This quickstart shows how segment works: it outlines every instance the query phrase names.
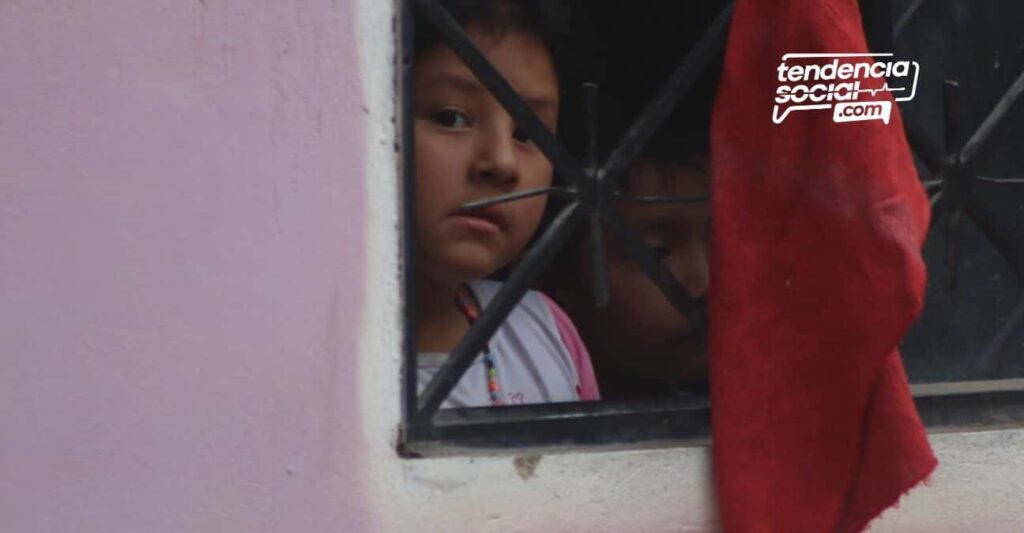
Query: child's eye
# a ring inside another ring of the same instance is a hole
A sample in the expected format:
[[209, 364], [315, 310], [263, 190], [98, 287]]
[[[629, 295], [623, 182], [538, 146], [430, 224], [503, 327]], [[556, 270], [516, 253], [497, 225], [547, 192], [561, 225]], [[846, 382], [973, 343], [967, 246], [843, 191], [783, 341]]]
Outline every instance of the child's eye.
[[522, 128], [516, 127], [513, 132], [512, 136], [514, 140], [521, 143], [525, 143], [530, 142], [530, 138]]
[[437, 124], [446, 128], [464, 128], [469, 126], [469, 121], [465, 114], [456, 110], [447, 109], [436, 112], [430, 118]]

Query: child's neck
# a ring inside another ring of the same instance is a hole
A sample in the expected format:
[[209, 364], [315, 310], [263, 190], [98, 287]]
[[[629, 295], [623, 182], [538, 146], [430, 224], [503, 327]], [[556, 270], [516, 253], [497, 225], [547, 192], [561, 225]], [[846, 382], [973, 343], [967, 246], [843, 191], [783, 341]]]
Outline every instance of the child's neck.
[[469, 329], [467, 319], [455, 305], [455, 296], [460, 284], [439, 282], [419, 275], [416, 286], [417, 351], [421, 353], [432, 352], [450, 352]]

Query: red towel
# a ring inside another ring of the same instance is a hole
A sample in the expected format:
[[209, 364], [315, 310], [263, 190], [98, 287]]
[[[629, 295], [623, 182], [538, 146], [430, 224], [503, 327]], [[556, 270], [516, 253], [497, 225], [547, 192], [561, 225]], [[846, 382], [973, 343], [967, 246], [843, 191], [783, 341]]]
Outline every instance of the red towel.
[[924, 302], [925, 269], [920, 253], [929, 221], [929, 204], [918, 181], [897, 108], [889, 125], [879, 121], [834, 123], [831, 110], [797, 111], [777, 125], [771, 120], [783, 53], [863, 53], [867, 51], [856, 0], [738, 0], [731, 25], [723, 73], [712, 120], [713, 205], [712, 290], [710, 294], [711, 390], [716, 488], [724, 532], [812, 533], [858, 531], [932, 471], [936, 464], [911, 398], [897, 345]]

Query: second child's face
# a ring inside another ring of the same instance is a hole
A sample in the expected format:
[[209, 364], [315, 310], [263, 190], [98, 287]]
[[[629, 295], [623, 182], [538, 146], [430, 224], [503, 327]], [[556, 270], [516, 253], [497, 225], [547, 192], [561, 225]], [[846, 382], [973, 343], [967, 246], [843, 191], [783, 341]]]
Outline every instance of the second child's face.
[[[485, 277], [512, 261], [523, 249], [538, 226], [546, 202], [543, 196], [502, 204], [471, 213], [459, 212], [462, 204], [516, 191], [548, 186], [552, 180], [552, 167], [543, 154], [521, 131], [513, 119], [448, 46], [438, 45], [419, 55], [415, 68], [415, 135], [417, 254], [419, 272], [437, 282], [454, 283]], [[469, 37], [551, 131], [555, 131], [558, 113], [558, 83], [553, 64], [543, 42], [530, 34], [514, 31], [497, 38], [471, 26], [466, 30]]]
[[[669, 301], [616, 239], [609, 237], [607, 260], [611, 299], [608, 308], [598, 309], [588, 302], [582, 314], [573, 316], [588, 345], [604, 392], [610, 397], [624, 397], [681, 388], [700, 388], [707, 377], [707, 355], [705, 342]], [[624, 220], [652, 250], [692, 297], [705, 298], [709, 285], [709, 248], [710, 210], [707, 202], [680, 204], [633, 204], [623, 201], [617, 206]], [[700, 170], [687, 167], [668, 169], [650, 164], [639, 164], [629, 171], [630, 193], [637, 195], [667, 196], [680, 195], [704, 195], [709, 192], [710, 178]], [[580, 246], [579, 257], [586, 258], [586, 247]], [[583, 261], [581, 266], [589, 272], [588, 261]]]

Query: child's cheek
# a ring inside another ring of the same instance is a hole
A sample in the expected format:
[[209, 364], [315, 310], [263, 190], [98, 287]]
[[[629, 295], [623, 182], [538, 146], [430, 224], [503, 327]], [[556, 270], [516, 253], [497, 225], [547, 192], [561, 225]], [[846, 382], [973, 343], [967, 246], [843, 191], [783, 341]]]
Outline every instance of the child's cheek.
[[553, 180], [553, 167], [546, 157], [535, 148], [530, 148], [531, 151], [524, 159], [522, 178], [523, 182], [519, 187], [525, 190], [533, 188], [550, 186]]
[[519, 236], [528, 240], [538, 228], [546, 203], [546, 199], [542, 196], [520, 201], [515, 213], [515, 221], [517, 225], [517, 232]]
[[619, 327], [628, 330], [628, 335], [650, 341], [670, 336], [682, 327], [682, 318], [656, 285], [637, 267], [620, 264], [609, 272], [612, 284], [612, 306], [618, 319]]

